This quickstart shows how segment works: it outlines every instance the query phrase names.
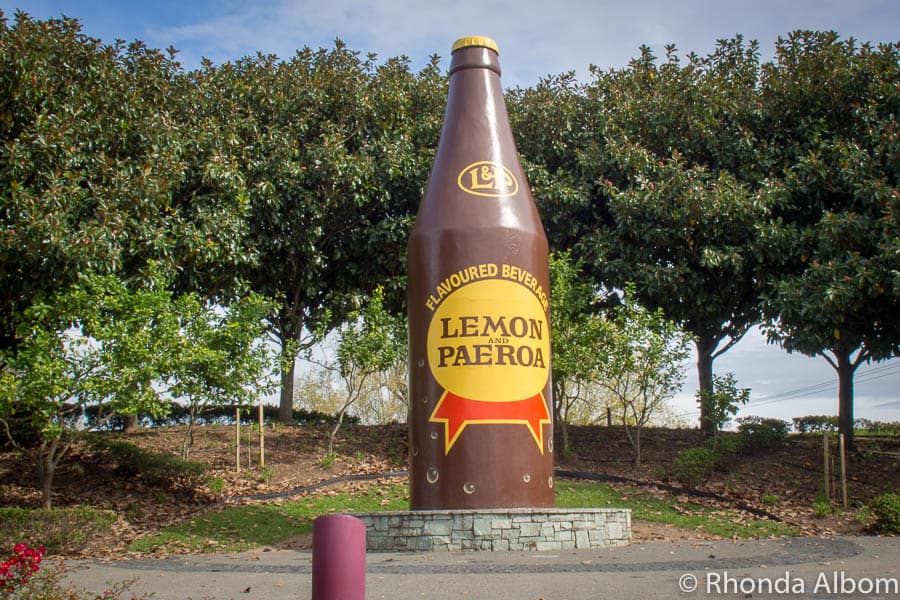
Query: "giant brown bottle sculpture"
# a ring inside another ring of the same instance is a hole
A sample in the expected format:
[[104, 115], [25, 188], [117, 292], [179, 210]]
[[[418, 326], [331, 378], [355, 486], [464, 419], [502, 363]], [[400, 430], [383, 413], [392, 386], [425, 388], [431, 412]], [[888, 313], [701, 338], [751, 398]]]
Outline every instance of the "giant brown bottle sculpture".
[[466, 37], [453, 44], [448, 102], [436, 158], [408, 245], [410, 349], [410, 504], [412, 509], [470, 509], [512, 507], [550, 507], [554, 505], [551, 406], [548, 247], [546, 237], [516, 151], [501, 90], [498, 48], [490, 38]]

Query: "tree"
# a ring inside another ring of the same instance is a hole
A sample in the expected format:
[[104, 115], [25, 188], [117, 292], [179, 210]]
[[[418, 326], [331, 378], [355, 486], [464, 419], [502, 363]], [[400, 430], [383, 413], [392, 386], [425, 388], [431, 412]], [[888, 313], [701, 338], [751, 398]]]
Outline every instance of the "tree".
[[[77, 433], [77, 422], [86, 406], [98, 404], [103, 414], [133, 414], [139, 411], [161, 414], [166, 406], [153, 383], [169, 372], [179, 322], [171, 307], [171, 298], [160, 278], [152, 273], [145, 286], [130, 288], [113, 276], [83, 277], [71, 288], [46, 301], [38, 301], [25, 310], [16, 333], [19, 340], [16, 351], [2, 350], [2, 359], [6, 366], [0, 377], [0, 421], [12, 444], [21, 447], [32, 456], [41, 487], [43, 507], [50, 508], [52, 501], [52, 483], [57, 466], [68, 452]], [[36, 439], [33, 445], [19, 444], [12, 431], [32, 432]]]
[[581, 263], [572, 259], [570, 251], [550, 254], [550, 278], [551, 282], [550, 311], [552, 334], [552, 370], [554, 421], [561, 432], [563, 452], [569, 449], [568, 430], [569, 415], [574, 406], [585, 401], [589, 384], [597, 379], [597, 370], [607, 349], [603, 346], [604, 320], [597, 314], [599, 306], [598, 295], [590, 284], [581, 279]]
[[257, 295], [249, 294], [225, 306], [214, 306], [194, 295], [184, 295], [177, 300], [175, 309], [180, 323], [179, 331], [172, 341], [175, 352], [172, 361], [171, 373], [167, 373], [168, 393], [187, 403], [188, 422], [182, 446], [182, 459], [188, 460], [194, 441], [194, 425], [197, 418], [206, 408], [228, 404], [245, 405], [258, 401], [260, 395], [271, 390], [269, 374], [275, 365], [269, 348], [263, 341], [265, 334], [265, 318], [271, 311], [271, 302]]
[[[735, 375], [730, 372], [723, 376], [713, 375], [714, 382], [713, 389], [708, 398], [697, 399], [710, 407], [707, 416], [717, 433], [724, 428], [739, 409], [739, 405], [745, 405], [750, 399], [750, 388], [738, 388]], [[698, 390], [697, 395], [704, 393]]]
[[765, 66], [762, 88], [766, 117], [766, 142], [772, 153], [772, 176], [777, 178], [774, 218], [789, 258], [783, 271], [774, 276], [765, 298], [768, 337], [788, 351], [823, 357], [837, 372], [839, 383], [839, 431], [853, 441], [853, 377], [859, 365], [900, 355], [900, 288], [897, 277], [900, 267], [900, 190], [897, 171], [900, 164], [897, 117], [900, 106], [900, 43], [885, 44], [876, 49], [830, 32], [797, 31], [776, 42], [776, 61]]
[[622, 423], [634, 450], [635, 467], [641, 467], [641, 434], [643, 429], [662, 408], [666, 400], [672, 398], [681, 387], [684, 376], [683, 362], [687, 357], [688, 338], [673, 321], [667, 319], [660, 308], [650, 311], [636, 303], [635, 284], [626, 284], [621, 304], [613, 310], [612, 318], [603, 321], [604, 327], [600, 346], [604, 351], [597, 353], [602, 357], [596, 375], [597, 382], [611, 394], [620, 413]]
[[[196, 150], [197, 131], [193, 103], [188, 100], [190, 85], [172, 51], [165, 53], [149, 48], [139, 41], [107, 44], [82, 34], [79, 21], [67, 18], [36, 21], [19, 11], [11, 28], [0, 13], [0, 144], [0, 222], [4, 231], [0, 244], [0, 348], [16, 349], [18, 320], [33, 301], [44, 301], [88, 272], [114, 273], [126, 279], [137, 278], [151, 260], [180, 271], [182, 277], [171, 283], [182, 290], [200, 290], [210, 298], [233, 281], [234, 265], [253, 260], [252, 253], [235, 251], [234, 242], [243, 238], [246, 210], [231, 170]], [[137, 427], [136, 415], [126, 415], [127, 427]]]
[[[511, 125], [522, 161], [545, 228], [551, 250], [561, 252], [575, 248], [582, 235], [590, 234], [599, 222], [604, 222], [604, 213], [599, 203], [591, 202], [599, 187], [596, 183], [597, 172], [611, 178], [608, 156], [596, 150], [597, 143], [602, 145], [609, 126], [607, 113], [590, 102], [584, 85], [577, 82], [574, 72], [544, 78], [531, 88], [517, 88], [508, 92], [506, 99]], [[596, 288], [601, 283], [591, 278]], [[598, 159], [604, 164], [594, 164]]]
[[[407, 423], [409, 409], [408, 396], [408, 367], [405, 351], [402, 357], [387, 368], [375, 374], [368, 391], [364, 393], [354, 408], [354, 413], [359, 417], [361, 422], [374, 424], [397, 423]], [[402, 331], [397, 334], [402, 338]]]
[[436, 61], [417, 76], [410, 72], [407, 59], [392, 59], [377, 66], [373, 55], [364, 59], [338, 41], [331, 50], [302, 49], [287, 61], [260, 55], [215, 67], [209, 63], [195, 74], [197, 100], [213, 134], [207, 136], [226, 165], [237, 165], [250, 212], [245, 245], [258, 261], [238, 271], [255, 292], [277, 300], [278, 308], [267, 317], [271, 332], [281, 347], [282, 382], [280, 419], [290, 422], [297, 353], [315, 340], [310, 332], [331, 329], [343, 322], [356, 303], [380, 282], [388, 299], [402, 295], [405, 243], [430, 165], [439, 130], [442, 96]]
[[[189, 84], [173, 55], [147, 48], [141, 42], [106, 44], [82, 34], [79, 22], [73, 19], [38, 21], [18, 12], [13, 26], [0, 17], [0, 231], [0, 347], [16, 348], [19, 319], [34, 302], [44, 302], [77, 280], [80, 273], [114, 273], [126, 279], [139, 278], [150, 260], [179, 270], [192, 289], [199, 289], [198, 275], [215, 271], [231, 275], [235, 265], [252, 259], [252, 254], [235, 251], [234, 242], [244, 237], [246, 210], [226, 164], [216, 170], [214, 160], [195, 164], [193, 140], [199, 137], [190, 117]], [[226, 194], [205, 194], [210, 189], [231, 190]]]
[[319, 364], [323, 367], [336, 374], [343, 390], [336, 412], [337, 421], [329, 436], [327, 454], [331, 456], [334, 452], [334, 441], [346, 414], [364, 395], [378, 379], [378, 375], [406, 361], [407, 348], [406, 321], [392, 315], [386, 310], [384, 303], [384, 288], [378, 286], [363, 308], [350, 314], [349, 319], [336, 332], [338, 341], [334, 359]]
[[[700, 391], [712, 391], [713, 360], [734, 345], [760, 317], [759, 298], [766, 274], [777, 267], [780, 257], [768, 234], [770, 195], [760, 175], [764, 164], [753, 129], [758, 117], [757, 88], [759, 68], [757, 44], [745, 45], [741, 38], [720, 42], [715, 52], [703, 58], [691, 54], [683, 67], [673, 47], [668, 47], [666, 60], [660, 64], [647, 47], [624, 71], [596, 72], [586, 92], [589, 101], [585, 109], [609, 115], [605, 138], [585, 147], [581, 165], [610, 168], [608, 173], [586, 170], [589, 180], [604, 182], [593, 198], [602, 220], [594, 223], [592, 231], [582, 235], [577, 250], [591, 262], [593, 278], [613, 287], [633, 280], [638, 300], [650, 310], [661, 308], [666, 316], [692, 335], [698, 353], [698, 379]], [[701, 403], [701, 423], [708, 433], [713, 433], [705, 417], [710, 407]]]

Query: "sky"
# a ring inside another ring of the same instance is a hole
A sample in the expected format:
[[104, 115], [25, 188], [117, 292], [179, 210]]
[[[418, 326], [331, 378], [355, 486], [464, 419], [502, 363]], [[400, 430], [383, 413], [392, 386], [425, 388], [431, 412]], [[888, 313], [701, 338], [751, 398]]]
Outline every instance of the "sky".
[[[85, 33], [107, 41], [140, 39], [153, 48], [175, 47], [185, 68], [196, 68], [204, 57], [218, 64], [260, 52], [289, 58], [299, 47], [329, 47], [339, 38], [353, 50], [376, 53], [381, 60], [405, 54], [415, 69], [424, 66], [432, 55], [440, 55], [445, 69], [453, 40], [466, 35], [486, 35], [498, 41], [504, 87], [531, 86], [546, 76], [571, 71], [586, 80], [591, 64], [603, 69], [622, 68], [647, 44], [660, 57], [666, 44], [674, 44], [682, 55], [692, 51], [702, 55], [714, 49], [717, 40], [740, 36], [759, 42], [762, 60], [771, 60], [776, 39], [796, 29], [835, 30], [842, 36], [875, 43], [900, 40], [900, 3], [895, 0], [759, 0], [658, 0], [625, 2], [601, 0], [510, 1], [334, 0], [315, 2], [307, 0], [126, 1], [114, 0], [0, 0], [0, 9], [9, 20], [17, 9], [41, 19], [64, 15], [80, 19]], [[715, 362], [716, 373], [734, 372], [740, 386], [751, 388], [751, 402], [738, 414], [790, 419], [796, 416], [837, 413], [837, 377], [824, 359], [790, 355], [768, 343], [756, 329]], [[856, 375], [856, 417], [900, 422], [900, 360], [861, 366]], [[696, 369], [688, 364], [684, 390], [673, 401], [674, 412], [689, 420], [696, 420]]]

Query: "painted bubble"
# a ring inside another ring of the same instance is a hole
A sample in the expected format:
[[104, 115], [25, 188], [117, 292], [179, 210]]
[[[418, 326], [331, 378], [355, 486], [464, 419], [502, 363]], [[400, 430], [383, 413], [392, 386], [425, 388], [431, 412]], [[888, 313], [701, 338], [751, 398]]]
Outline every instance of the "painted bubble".
[[430, 467], [426, 473], [426, 479], [428, 483], [433, 484], [437, 482], [439, 478], [439, 474], [438, 469], [434, 467]]

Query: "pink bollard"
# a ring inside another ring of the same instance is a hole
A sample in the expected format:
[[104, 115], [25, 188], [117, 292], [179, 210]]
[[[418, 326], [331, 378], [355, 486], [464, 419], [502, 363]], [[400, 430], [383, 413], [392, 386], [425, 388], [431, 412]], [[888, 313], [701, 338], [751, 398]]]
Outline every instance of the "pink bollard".
[[365, 579], [366, 529], [363, 521], [348, 515], [335, 514], [322, 516], [316, 519], [313, 524], [312, 589], [312, 600], [365, 600]]

